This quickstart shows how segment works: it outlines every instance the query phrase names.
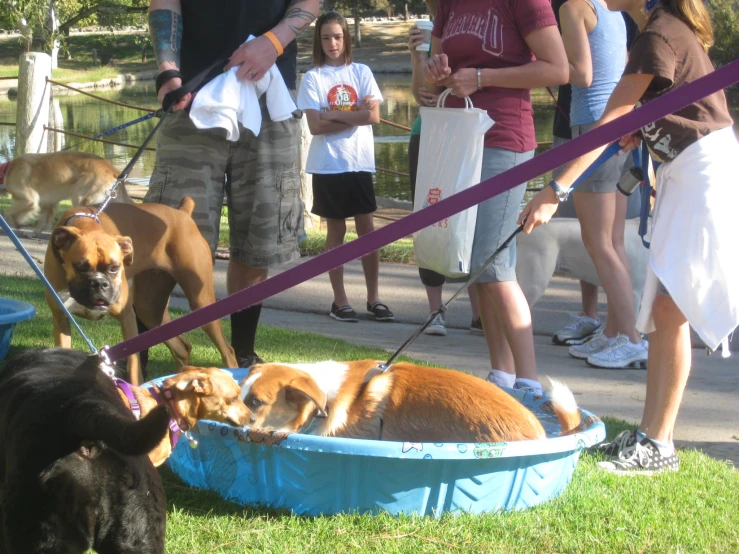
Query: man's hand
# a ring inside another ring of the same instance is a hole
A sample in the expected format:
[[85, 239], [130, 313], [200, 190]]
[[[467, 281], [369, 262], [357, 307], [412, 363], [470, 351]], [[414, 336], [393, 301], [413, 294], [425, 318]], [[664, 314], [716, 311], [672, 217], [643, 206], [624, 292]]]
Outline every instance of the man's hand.
[[[162, 85], [158, 93], [157, 99], [160, 104], [162, 104], [166, 94], [181, 87], [182, 85], [182, 80], [178, 77], [173, 77]], [[181, 99], [173, 105], [172, 110], [174, 112], [185, 109], [191, 102], [194, 96], [192, 93], [188, 93]]]
[[448, 58], [446, 54], [437, 54], [428, 59], [424, 67], [425, 79], [431, 83], [438, 83], [451, 75], [451, 69], [448, 63]]
[[547, 186], [538, 192], [526, 206], [518, 217], [518, 225], [525, 222], [523, 232], [527, 234], [531, 233], [536, 227], [548, 223], [558, 208], [559, 203], [556, 197], [554, 189], [550, 186]]
[[277, 57], [277, 49], [267, 37], [261, 36], [241, 45], [231, 56], [228, 63], [223, 70], [227, 71], [233, 67], [240, 67], [237, 71], [237, 78], [253, 81], [257, 81], [261, 79], [276, 61]]

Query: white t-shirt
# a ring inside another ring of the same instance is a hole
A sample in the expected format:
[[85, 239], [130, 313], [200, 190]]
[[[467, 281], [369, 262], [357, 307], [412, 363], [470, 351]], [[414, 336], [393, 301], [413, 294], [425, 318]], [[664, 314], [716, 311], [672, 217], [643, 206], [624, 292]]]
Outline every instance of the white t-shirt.
[[[298, 95], [297, 104], [299, 109], [325, 111], [334, 110], [355, 111], [364, 96], [371, 95], [381, 103], [383, 99], [379, 88], [369, 68], [362, 64], [352, 63], [337, 67], [326, 66], [313, 68], [303, 76]], [[374, 142], [371, 125], [352, 126], [343, 132], [313, 136], [306, 165], [306, 172], [313, 174], [335, 174], [347, 172], [375, 172]]]

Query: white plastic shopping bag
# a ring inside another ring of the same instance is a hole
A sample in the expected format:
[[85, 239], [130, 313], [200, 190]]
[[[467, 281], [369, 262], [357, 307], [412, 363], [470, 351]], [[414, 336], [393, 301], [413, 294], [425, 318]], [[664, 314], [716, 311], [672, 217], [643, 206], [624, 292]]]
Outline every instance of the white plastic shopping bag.
[[[423, 209], [480, 182], [485, 133], [494, 123], [485, 110], [474, 108], [470, 99], [466, 98], [466, 108], [444, 108], [443, 103], [452, 90], [447, 88], [440, 96], [436, 107], [421, 107], [420, 112], [422, 120], [419, 157], [414, 204], [414, 212]], [[417, 265], [449, 277], [464, 277], [470, 273], [470, 262], [476, 222], [477, 207], [475, 206], [421, 230], [414, 235], [415, 260]]]

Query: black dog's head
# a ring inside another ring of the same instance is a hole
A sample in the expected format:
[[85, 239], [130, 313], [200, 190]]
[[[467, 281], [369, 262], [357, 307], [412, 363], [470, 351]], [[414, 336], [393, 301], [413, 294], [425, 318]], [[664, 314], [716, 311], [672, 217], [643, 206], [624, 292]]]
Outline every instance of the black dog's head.
[[101, 230], [95, 230], [91, 232], [84, 232], [75, 227], [59, 227], [53, 231], [49, 244], [63, 266], [71, 297], [81, 305], [94, 312], [105, 313], [121, 299], [121, 284], [125, 279], [124, 266], [133, 264], [133, 248], [131, 239], [127, 237], [109, 235]]

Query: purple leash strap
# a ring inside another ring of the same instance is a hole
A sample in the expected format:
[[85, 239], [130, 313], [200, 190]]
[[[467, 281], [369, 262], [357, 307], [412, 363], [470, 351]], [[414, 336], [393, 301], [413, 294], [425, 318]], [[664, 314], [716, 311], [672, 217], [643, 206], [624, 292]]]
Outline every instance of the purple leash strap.
[[390, 243], [455, 214], [554, 169], [599, 147], [614, 141], [739, 81], [739, 59], [644, 105], [621, 117], [575, 138], [532, 159], [468, 189], [336, 248], [221, 300], [104, 350], [111, 361], [116, 361], [197, 328], [205, 324], [256, 304], [285, 290], [370, 253]]
[[133, 394], [130, 384], [122, 379], [118, 378], [113, 378], [113, 381], [118, 388], [123, 392], [130, 404], [130, 409], [137, 420], [140, 420], [141, 416], [141, 409], [139, 404]]
[[[182, 430], [178, 424], [174, 415], [170, 412], [169, 428], [171, 432], [171, 441], [172, 449], [175, 448], [179, 440]], [[154, 398], [158, 404], [166, 404], [165, 400], [162, 397], [157, 389], [153, 387], [149, 388], [147, 387], [149, 391]]]

